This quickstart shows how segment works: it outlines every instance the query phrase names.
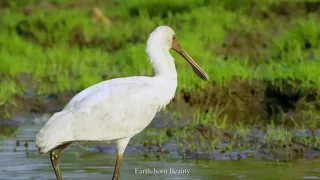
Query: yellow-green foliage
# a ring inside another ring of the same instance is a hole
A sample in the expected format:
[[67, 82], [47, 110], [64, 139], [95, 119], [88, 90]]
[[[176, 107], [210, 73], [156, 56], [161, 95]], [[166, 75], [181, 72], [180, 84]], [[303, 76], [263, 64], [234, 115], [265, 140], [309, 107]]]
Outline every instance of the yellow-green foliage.
[[[54, 2], [57, 7], [49, 9], [36, 8], [40, 1], [31, 0], [27, 1], [4, 1], [6, 8], [1, 8], [0, 53], [1, 103], [8, 101], [13, 94], [18, 93], [17, 89], [24, 87], [14, 80], [22, 73], [31, 76], [34, 81], [31, 82], [37, 93], [42, 94], [70, 90], [74, 91], [82, 89], [103, 80], [122, 76], [143, 75], [151, 76], [153, 73], [145, 52], [145, 45], [149, 34], [156, 26], [164, 24], [169, 25], [175, 30], [180, 43], [198, 63], [210, 75], [210, 80], [222, 86], [234, 76], [239, 79], [252, 79], [269, 80], [276, 83], [276, 79], [300, 80], [304, 87], [320, 88], [320, 79], [318, 75], [319, 59], [319, 35], [320, 29], [319, 20], [314, 15], [291, 20], [292, 26], [280, 35], [276, 36], [269, 32], [264, 32], [272, 42], [269, 48], [270, 56], [265, 57], [268, 61], [262, 60], [257, 63], [249, 64], [246, 57], [229, 57], [225, 61], [217, 51], [225, 41], [230, 32], [255, 31], [263, 32], [268, 27], [274, 27], [270, 21], [263, 21], [246, 13], [252, 3], [260, 11], [267, 10], [271, 4], [277, 6], [280, 1], [259, 1], [251, 0], [234, 2], [229, 0], [223, 1], [219, 0], [185, 1], [179, 0], [161, 1], [151, 0], [117, 1], [117, 5], [115, 3], [98, 1], [80, 1], [88, 4], [75, 8], [71, 8], [66, 1], [56, 0], [47, 2]], [[208, 83], [200, 80], [194, 75], [190, 75], [192, 70], [186, 62], [176, 52], [171, 52], [175, 58], [179, 75], [179, 83], [178, 92], [182, 89], [190, 90], [196, 87], [205, 87]], [[94, 22], [89, 14], [91, 7], [96, 4], [110, 18], [112, 23], [111, 27]], [[84, 39], [82, 43], [74, 42], [70, 44], [75, 28], [78, 28]], [[30, 16], [23, 15], [22, 8], [28, 4], [33, 4], [35, 8]], [[19, 36], [18, 27], [22, 32]], [[111, 50], [105, 51], [106, 47]], [[301, 1], [291, 1], [296, 3]]]

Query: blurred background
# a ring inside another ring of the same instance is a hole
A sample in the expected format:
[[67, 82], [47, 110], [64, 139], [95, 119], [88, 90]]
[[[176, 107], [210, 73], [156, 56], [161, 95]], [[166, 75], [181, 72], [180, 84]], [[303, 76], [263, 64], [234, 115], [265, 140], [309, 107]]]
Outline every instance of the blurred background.
[[[191, 175], [179, 178], [200, 179], [210, 179], [214, 177], [220, 179], [285, 179], [320, 178], [319, 160], [315, 158], [320, 156], [320, 75], [320, 0], [134, 0], [0, 0], [0, 143], [0, 157], [5, 160], [0, 161], [0, 179], [53, 179], [54, 175], [48, 156], [39, 156], [34, 144], [35, 134], [53, 113], [61, 110], [64, 106], [75, 94], [88, 87], [101, 81], [124, 76], [153, 76], [153, 71], [145, 52], [147, 37], [158, 25], [167, 25], [173, 28], [181, 45], [210, 76], [210, 82], [203, 82], [194, 74], [188, 64], [176, 52], [172, 51], [178, 73], [178, 88], [173, 102], [155, 118], [148, 128], [132, 141], [126, 151], [128, 159], [124, 159], [123, 177], [140, 179], [144, 177], [159, 179], [178, 177], [168, 174], [156, 175], [152, 174], [132, 176], [136, 167], [163, 168], [170, 167], [191, 169]], [[61, 157], [62, 172], [67, 178], [99, 179], [111, 177], [116, 150], [115, 145], [74, 145]], [[237, 163], [221, 161], [206, 161], [211, 160], [233, 160]], [[265, 166], [270, 163], [275, 166]]]

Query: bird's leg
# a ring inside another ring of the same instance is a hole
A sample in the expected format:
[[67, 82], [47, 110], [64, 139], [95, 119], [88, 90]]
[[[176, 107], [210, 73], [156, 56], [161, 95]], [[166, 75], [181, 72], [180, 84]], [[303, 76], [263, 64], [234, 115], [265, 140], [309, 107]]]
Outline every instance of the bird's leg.
[[68, 143], [60, 145], [54, 149], [50, 152], [50, 156], [51, 162], [55, 172], [57, 180], [62, 180], [62, 177], [59, 166], [59, 156], [61, 151], [71, 144], [72, 143]]
[[118, 153], [117, 157], [114, 171], [112, 180], [119, 180], [120, 171], [121, 163], [123, 155], [123, 154], [128, 143], [131, 137], [126, 137], [128, 138], [125, 138], [117, 140], [117, 145]]
[[123, 154], [118, 154], [116, 161], [115, 167], [112, 180], [119, 180], [120, 170], [122, 158]]

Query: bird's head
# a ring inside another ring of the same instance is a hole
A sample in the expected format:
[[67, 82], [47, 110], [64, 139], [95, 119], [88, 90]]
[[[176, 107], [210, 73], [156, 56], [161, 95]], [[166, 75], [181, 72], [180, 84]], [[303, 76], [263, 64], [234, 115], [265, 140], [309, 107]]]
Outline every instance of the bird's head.
[[167, 26], [159, 26], [151, 33], [147, 43], [149, 48], [155, 47], [158, 48], [163, 48], [163, 51], [169, 51], [169, 49], [172, 49], [179, 53], [191, 66], [193, 70], [196, 74], [199, 77], [203, 80], [209, 80], [209, 77], [195, 62], [184, 50], [180, 45], [173, 29]]

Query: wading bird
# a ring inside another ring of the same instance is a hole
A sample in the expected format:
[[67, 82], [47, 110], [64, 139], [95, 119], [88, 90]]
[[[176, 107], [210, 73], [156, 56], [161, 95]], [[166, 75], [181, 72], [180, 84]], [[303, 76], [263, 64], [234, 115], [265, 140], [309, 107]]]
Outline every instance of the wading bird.
[[158, 26], [150, 35], [148, 39], [146, 51], [149, 55], [149, 59], [154, 69], [154, 77], [137, 76], [111, 79], [94, 85], [82, 91], [73, 97], [69, 103], [64, 107], [62, 111], [55, 113], [47, 122], [36, 136], [36, 145], [41, 154], [46, 153], [50, 151], [51, 162], [54, 169], [57, 180], [61, 180], [62, 176], [59, 167], [59, 153], [73, 142], [96, 142], [105, 143], [116, 142], [118, 152], [113, 177], [114, 180], [119, 179], [120, 167], [123, 154], [130, 138], [139, 133], [148, 126], [157, 113], [168, 104], [173, 99], [177, 85], [177, 74], [173, 58], [169, 51], [171, 48], [183, 56], [192, 67], [194, 72], [203, 80], [209, 80], [208, 76], [192, 59], [180, 46], [173, 30], [167, 26]]

